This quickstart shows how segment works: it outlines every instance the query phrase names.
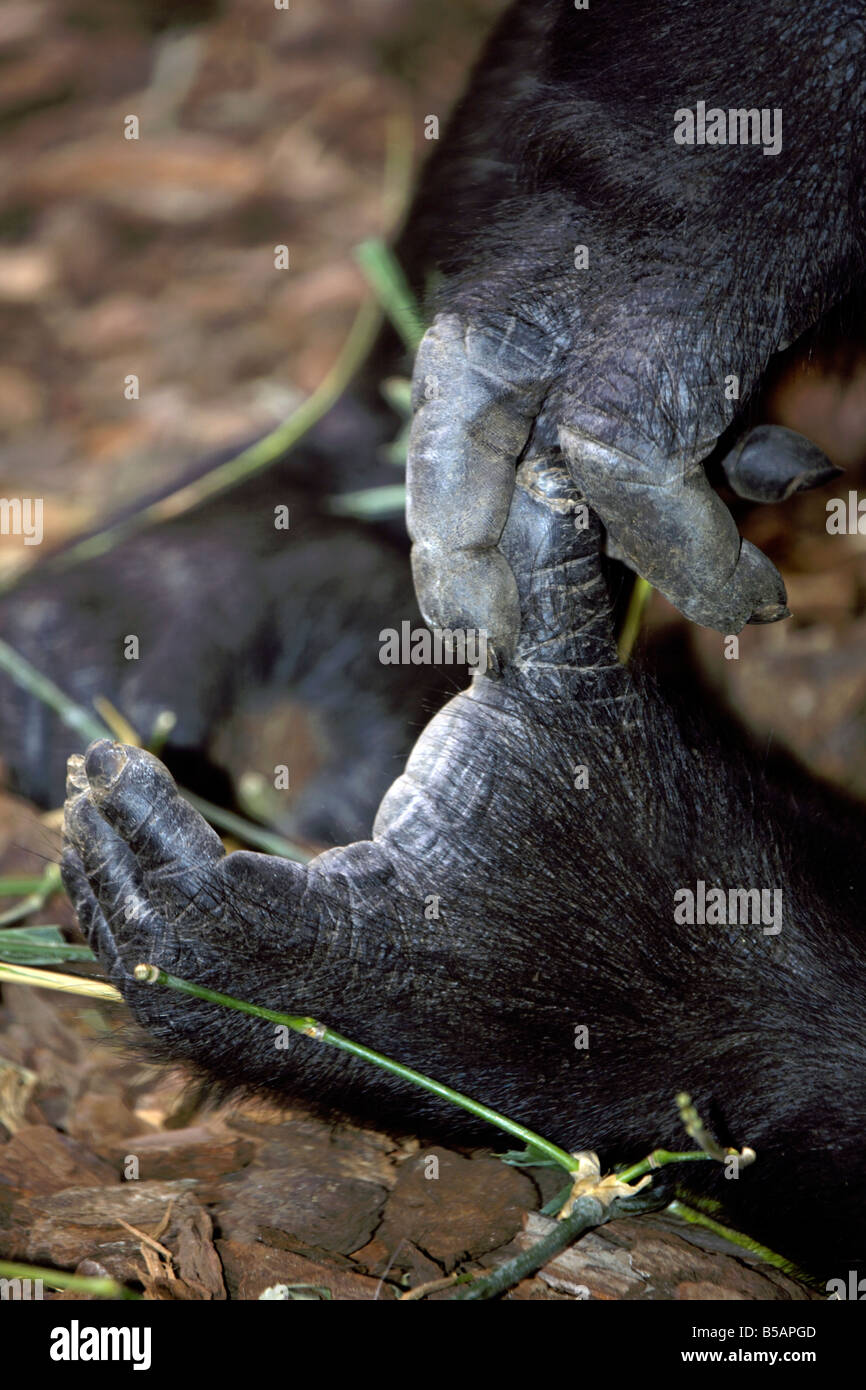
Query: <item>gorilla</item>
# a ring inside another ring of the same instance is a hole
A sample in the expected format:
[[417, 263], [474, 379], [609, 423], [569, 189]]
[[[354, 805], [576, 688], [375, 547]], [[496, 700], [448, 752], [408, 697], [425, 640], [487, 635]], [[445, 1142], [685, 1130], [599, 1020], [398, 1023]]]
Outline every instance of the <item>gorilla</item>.
[[[866, 254], [866, 16], [857, 0], [825, 0], [793, 9], [776, 1], [518, 0], [499, 24], [425, 173], [396, 251], [430, 321], [415, 362], [407, 487], [411, 569], [421, 614], [435, 630], [483, 632], [488, 660], [462, 691], [450, 674], [380, 664], [377, 634], [412, 613], [405, 542], [395, 526], [337, 520], [324, 505], [328, 492], [382, 479], [380, 453], [396, 422], [375, 389], [400, 352], [387, 331], [352, 390], [291, 456], [240, 489], [64, 573], [38, 568], [3, 605], [3, 628], [24, 653], [53, 651], [58, 681], [80, 700], [104, 693], [144, 732], [164, 707], [179, 715], [166, 762], [191, 786], [216, 778], [215, 732], [242, 707], [253, 719], [280, 698], [317, 711], [320, 758], [282, 826], [312, 844], [335, 844], [303, 865], [246, 851], [229, 853], [151, 753], [102, 740], [82, 754], [49, 713], [3, 682], [0, 745], [17, 786], [46, 801], [69, 754], [63, 876], [85, 934], [157, 1050], [221, 1080], [419, 1123], [448, 1125], [441, 1102], [300, 1037], [278, 1048], [273, 1025], [136, 982], [139, 961], [269, 1008], [308, 1015], [492, 1105], [570, 1149], [594, 1147], [608, 1166], [682, 1143], [674, 1095], [685, 1088], [724, 1143], [753, 1146], [759, 1159], [733, 1182], [707, 1164], [689, 1182], [722, 1201], [731, 1222], [823, 1277], [857, 1268], [866, 1244], [866, 1103], [862, 819], [818, 787], [793, 786], [724, 739], [704, 712], [616, 658], [614, 609], [625, 566], [646, 578], [691, 620], [726, 633], [787, 617], [785, 583], [768, 558], [742, 538], [706, 472], [717, 462], [738, 494], [773, 501], [835, 473], [808, 439], [754, 421], [754, 403], [773, 358], [862, 294]], [[136, 671], [121, 659], [119, 636], [143, 633]], [[273, 507], [292, 501], [291, 541], [274, 532]], [[393, 781], [414, 732], [450, 690]]]

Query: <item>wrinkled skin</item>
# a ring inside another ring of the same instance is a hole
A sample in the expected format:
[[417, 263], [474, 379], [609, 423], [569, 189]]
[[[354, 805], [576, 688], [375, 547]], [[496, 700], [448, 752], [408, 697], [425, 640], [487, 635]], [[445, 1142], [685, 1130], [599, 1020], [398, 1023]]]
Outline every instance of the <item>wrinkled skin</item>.
[[[514, 659], [498, 680], [481, 674], [433, 719], [379, 809], [373, 839], [326, 852], [304, 867], [245, 851], [225, 855], [218, 837], [184, 801], [159, 761], [140, 750], [101, 742], [70, 762], [63, 875], [83, 929], [136, 1016], [165, 1055], [186, 1059], [230, 1084], [259, 1086], [416, 1123], [441, 1123], [444, 1105], [345, 1055], [293, 1035], [285, 1049], [272, 1025], [132, 981], [129, 974], [139, 961], [276, 1009], [314, 1016], [347, 1035], [449, 1083], [570, 1147], [595, 1147], [607, 1164], [683, 1142], [673, 1095], [686, 1088], [724, 1142], [755, 1147], [759, 1160], [732, 1182], [702, 1171], [695, 1180], [725, 1201], [731, 1220], [828, 1278], [857, 1264], [866, 1238], [866, 1204], [858, 1181], [866, 1156], [862, 1117], [866, 1100], [862, 844], [817, 802], [795, 802], [696, 722], [684, 729], [667, 701], [616, 662], [597, 522], [576, 530], [571, 483], [552, 448], [538, 448], [522, 465], [502, 545], [521, 595], [521, 632]], [[697, 881], [782, 890], [783, 930], [675, 925], [674, 892]], [[574, 1049], [578, 1025], [589, 1027], [589, 1050]], [[576, 787], [576, 767], [587, 768], [588, 786]]]
[[[527, 0], [504, 20], [427, 174], [398, 250], [416, 289], [435, 269], [434, 322], [418, 355], [409, 481], [415, 580], [424, 614], [440, 626], [487, 629], [494, 667], [436, 715], [380, 808], [373, 839], [327, 853], [305, 868], [247, 853], [225, 856], [215, 835], [178, 796], [163, 766], [142, 752], [100, 744], [71, 764], [64, 876], [84, 930], [158, 1048], [223, 1079], [424, 1123], [442, 1119], [439, 1105], [301, 1038], [280, 1049], [269, 1025], [132, 983], [129, 972], [139, 959], [259, 1003], [308, 1014], [459, 1087], [571, 1147], [598, 1147], [606, 1164], [683, 1142], [672, 1095], [686, 1087], [724, 1142], [754, 1145], [760, 1159], [734, 1183], [704, 1169], [694, 1176], [724, 1198], [734, 1223], [829, 1276], [854, 1268], [864, 1247], [862, 839], [821, 801], [796, 802], [616, 664], [599, 522], [573, 527], [579, 488], [606, 525], [606, 549], [646, 575], [694, 620], [725, 630], [784, 615], [784, 586], [769, 562], [744, 543], [704, 477], [703, 460], [721, 438], [730, 482], [743, 497], [772, 498], [827, 476], [827, 463], [805, 441], [773, 431], [740, 439], [741, 415], [771, 355], [815, 321], [863, 275], [863, 14], [859, 0], [797, 7], [747, 2], [594, 0], [591, 9]], [[39, 656], [50, 648], [73, 694], [108, 693], [128, 714], [178, 708], [199, 745], [244, 693], [288, 673], [278, 658], [262, 678], [262, 652], [291, 642], [295, 618], [309, 619], [304, 557], [262, 556], [273, 500], [266, 489], [246, 512], [247, 534], [232, 530], [231, 514], [202, 509], [170, 553], [185, 558], [202, 522], [231, 562], [219, 565], [205, 539], [189, 580], [179, 564], [160, 568], [169, 527], [61, 582], [37, 573], [13, 600], [14, 640]], [[783, 890], [783, 932], [674, 927], [673, 892], [699, 880]], [[701, 100], [784, 108], [784, 150], [674, 146], [673, 112]], [[3, 689], [1, 739], [22, 786], [51, 800], [60, 742], [47, 716]], [[321, 445], [333, 417], [307, 440], [299, 463], [334, 466], [340, 487], [360, 486], [385, 431], [358, 423]], [[133, 675], [118, 664], [116, 639], [136, 627], [141, 588], [159, 645]], [[325, 642], [309, 672], [314, 694], [335, 694], [334, 730], [353, 714], [353, 685], [336, 692]], [[340, 836], [340, 797], [333, 787], [313, 806], [319, 827]], [[366, 608], [347, 623], [358, 653], [378, 623]], [[367, 417], [382, 363], [359, 388]], [[391, 744], [366, 788], [385, 786]], [[574, 246], [589, 247], [588, 270], [574, 270]], [[589, 1050], [574, 1049], [577, 1025], [590, 1028]], [[739, 377], [740, 401], [725, 396], [727, 376]], [[575, 766], [588, 768], [588, 788], [575, 787]], [[120, 590], [108, 581], [129, 561]]]
[[[497, 546], [514, 484], [515, 467], [540, 412], [553, 424], [577, 489], [587, 498], [607, 528], [610, 550], [639, 572], [691, 619], [725, 632], [787, 616], [784, 584], [769, 560], [739, 536], [729, 512], [707, 482], [703, 464], [721, 436], [731, 436], [772, 355], [796, 339], [863, 275], [866, 255], [866, 167], [862, 114], [866, 92], [866, 18], [859, 0], [821, 0], [806, 7], [738, 0], [673, 0], [662, 9], [648, 0], [595, 0], [585, 12], [562, 0], [535, 0], [515, 6], [503, 20], [428, 175], [405, 240], [431, 248], [441, 280], [434, 299], [438, 313], [417, 355], [408, 511], [416, 589], [424, 616], [435, 626], [485, 628], [500, 666], [513, 652], [519, 623], [516, 585]], [[705, 105], [782, 111], [782, 147], [772, 156], [753, 144], [682, 145], [674, 141], [674, 113]], [[454, 231], [442, 236], [435, 210], [447, 202]], [[587, 248], [588, 265], [575, 269], [576, 247]]]
[[[415, 369], [415, 421], [408, 478], [414, 578], [424, 616], [442, 628], [486, 629], [491, 669], [501, 670], [514, 650], [520, 620], [514, 577], [498, 546], [521, 454], [540, 424], [561, 444], [575, 484], [605, 522], [607, 551], [641, 572], [691, 618], [726, 632], [786, 613], [784, 584], [772, 565], [738, 534], [728, 510], [706, 481], [703, 461], [716, 444], [735, 461], [767, 360], [845, 296], [862, 289], [866, 241], [863, 101], [866, 25], [861, 0], [823, 0], [803, 6], [742, 0], [673, 0], [660, 11], [650, 0], [597, 0], [584, 12], [564, 0], [520, 0], [501, 21], [425, 173], [396, 251], [412, 285], [434, 317]], [[233, 494], [59, 574], [40, 567], [0, 605], [3, 637], [83, 703], [105, 695], [145, 738], [163, 708], [179, 716], [164, 756], [185, 784], [217, 800], [228, 797], [244, 768], [235, 728], [288, 700], [303, 725], [314, 719], [321, 763], [279, 822], [285, 833], [324, 844], [367, 833], [375, 807], [424, 716], [455, 683], [408, 668], [384, 676], [372, 631], [417, 618], [398, 540], [392, 553], [381, 536], [327, 514], [328, 494], [395, 480], [379, 452], [400, 426], [380, 397], [382, 378], [407, 369], [393, 335], [386, 332], [351, 392], [304, 440], [299, 450]], [[0, 751], [14, 788], [43, 805], [56, 805], [77, 735], [0, 672]], [[782, 150], [767, 157], [758, 146], [680, 146], [673, 141], [674, 113], [699, 101], [783, 111]], [[292, 533], [274, 535], [273, 505], [292, 507]], [[140, 661], [124, 660], [124, 636], [141, 634]], [[804, 464], [809, 482], [831, 473], [817, 454]], [[369, 751], [347, 790], [345, 770], [359, 746]], [[351, 685], [333, 678], [336, 651], [354, 675]], [[296, 614], [316, 608], [315, 626], [296, 627]], [[588, 268], [575, 270], [575, 246], [588, 249]], [[739, 399], [725, 395], [729, 376], [739, 380]]]

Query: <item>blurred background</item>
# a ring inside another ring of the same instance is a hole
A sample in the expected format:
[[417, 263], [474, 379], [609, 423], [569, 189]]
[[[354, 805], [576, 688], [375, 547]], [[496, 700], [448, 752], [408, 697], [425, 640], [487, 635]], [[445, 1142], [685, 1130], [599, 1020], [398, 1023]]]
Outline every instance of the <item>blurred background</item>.
[[[364, 237], [387, 235], [402, 211], [384, 193], [388, 143], [405, 152], [404, 197], [429, 111], [444, 119], [501, 0], [447, 0], [432, 7], [409, 0], [292, 0], [290, 13], [258, 0], [25, 0], [0, 4], [0, 477], [6, 493], [43, 493], [52, 545], [97, 515], [173, 476], [202, 453], [270, 429], [317, 385], [336, 357], [366, 288], [350, 252]], [[291, 272], [274, 294], [273, 247], [276, 241], [291, 247]], [[132, 370], [141, 376], [141, 398], [132, 409], [123, 394], [123, 376]], [[140, 117], [142, 140], [123, 140], [125, 115]], [[5, 538], [0, 563], [15, 564], [15, 542]]]
[[[367, 289], [351, 253], [359, 241], [393, 232], [424, 151], [424, 117], [445, 117], [503, 0], [292, 0], [289, 13], [264, 0], [10, 0], [0, 5], [0, 496], [41, 496], [51, 548], [107, 513], [171, 480], [203, 454], [245, 442], [277, 425], [316, 387], [334, 362]], [[70, 1185], [106, 1184], [102, 1204], [126, 1199], [116, 1181], [119, 1155], [149, 1153], [142, 1176], [168, 1180], [193, 1174], [224, 1238], [210, 1292], [198, 1268], [181, 1291], [143, 1270], [135, 1242], [124, 1244], [107, 1216], [111, 1258], [95, 1224], [91, 1241], [104, 1267], [162, 1297], [215, 1297], [252, 1295], [272, 1278], [348, 1281], [342, 1297], [370, 1297], [384, 1265], [416, 1284], [450, 1266], [446, 1236], [435, 1264], [406, 1237], [426, 1195], [400, 1189], [399, 1163], [416, 1153], [420, 1141], [342, 1129], [258, 1103], [202, 1123], [175, 1076], [96, 1046], [115, 1026], [111, 1014], [36, 989], [5, 988], [0, 1025], [0, 1253], [34, 1256], [26, 1232], [41, 1219], [41, 1257], [73, 1269], [91, 1248], [71, 1236], [60, 1198]], [[866, 486], [866, 365], [855, 311], [829, 346], [792, 350], [778, 363], [761, 404], [762, 415], [811, 436], [848, 474], [822, 490], [767, 509], [733, 504], [742, 531], [772, 557], [786, 576], [793, 619], [742, 633], [739, 660], [725, 660], [721, 635], [687, 625], [657, 594], [650, 601], [641, 641], [672, 679], [725, 703], [768, 750], [783, 750], [842, 789], [866, 797], [866, 533], [828, 535], [826, 500]], [[470, 1192], [453, 1233], [453, 1259], [502, 1246], [535, 1198], [528, 1178], [494, 1196], [503, 1169], [493, 1164], [476, 1192], [467, 1165], [448, 1190]], [[0, 870], [30, 875], [57, 857], [57, 826], [12, 796], [0, 793]], [[620, 1223], [598, 1267], [579, 1276], [603, 1297], [628, 1297], [630, 1223]], [[399, 1214], [359, 1254], [366, 1201], [371, 1182]], [[40, 552], [11, 535], [0, 543], [0, 583]], [[29, 920], [72, 925], [69, 907], [57, 896]], [[274, 292], [273, 245], [291, 247], [291, 271]], [[331, 1227], [306, 1230], [318, 1182]], [[658, 1276], [659, 1297], [709, 1296], [675, 1293], [672, 1266]], [[780, 1297], [737, 1269], [747, 1297]], [[338, 1230], [342, 1186], [349, 1183], [350, 1231]], [[142, 395], [132, 406], [122, 388], [128, 373], [139, 375]], [[126, 116], [137, 115], [146, 139], [122, 140]], [[257, 1223], [294, 1234], [263, 1247]], [[270, 1169], [278, 1169], [280, 1212], [266, 1189]], [[560, 1297], [530, 1280], [523, 1297]], [[701, 1274], [706, 1289], [719, 1274], [716, 1264]], [[303, 1175], [296, 1192], [284, 1172]], [[467, 1236], [474, 1201], [478, 1230]]]

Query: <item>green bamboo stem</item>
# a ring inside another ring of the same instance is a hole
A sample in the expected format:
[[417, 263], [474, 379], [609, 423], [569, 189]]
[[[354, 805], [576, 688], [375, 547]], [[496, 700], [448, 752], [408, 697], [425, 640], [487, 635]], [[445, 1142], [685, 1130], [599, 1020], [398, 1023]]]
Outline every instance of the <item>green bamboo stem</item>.
[[10, 927], [0, 931], [0, 962], [33, 966], [44, 966], [73, 962], [86, 962], [91, 965], [97, 960], [89, 946], [66, 942], [61, 929], [58, 924], [40, 924], [35, 927]]
[[353, 516], [366, 520], [403, 513], [407, 497], [405, 483], [384, 485], [332, 495], [327, 500], [327, 508], [332, 514]]
[[[615, 1198], [605, 1206], [589, 1193], [578, 1199], [570, 1215], [558, 1221], [556, 1227], [526, 1251], [499, 1266], [489, 1275], [484, 1276], [456, 1295], [455, 1300], [477, 1300], [495, 1297], [535, 1272], [574, 1241], [585, 1231], [622, 1215], [634, 1214], [636, 1208], [621, 1205], [626, 1199]], [[647, 1174], [674, 1163], [702, 1161], [713, 1161], [713, 1155], [704, 1151], [679, 1152], [656, 1149], [644, 1159], [629, 1167], [616, 1171], [620, 1182], [632, 1183]], [[686, 1218], [705, 1225], [732, 1240], [736, 1234], [675, 1201], [666, 1209], [679, 1215], [692, 1214]], [[767, 1258], [781, 1268], [785, 1266], [781, 1258], [741, 1236], [738, 1242]]]
[[562, 1251], [588, 1229], [595, 1228], [626, 1213], [621, 1207], [619, 1199], [614, 1199], [605, 1207], [595, 1198], [588, 1194], [578, 1198], [570, 1215], [556, 1224], [549, 1233], [527, 1250], [498, 1266], [492, 1273], [480, 1277], [465, 1288], [461, 1288], [450, 1301], [475, 1301], [493, 1298], [513, 1287], [523, 1279], [531, 1275]]
[[401, 338], [408, 352], [414, 356], [423, 336], [424, 328], [416, 303], [400, 266], [390, 249], [380, 238], [366, 240], [357, 246], [353, 254], [382, 308]]
[[187, 790], [180, 788], [183, 797], [215, 827], [264, 852], [303, 863], [308, 862], [313, 856], [311, 852], [280, 835], [210, 802]]
[[134, 976], [141, 983], [158, 984], [290, 1029], [307, 1037], [346, 1052], [444, 1099], [543, 1152], [547, 1157], [570, 1173], [576, 1172], [576, 1162], [574, 1157], [527, 1128], [448, 1086], [347, 1038], [311, 1017], [285, 1014], [243, 1001], [171, 975], [152, 964], [140, 964], [135, 967]]
[[0, 877], [0, 897], [19, 897], [25, 894], [29, 895], [40, 890], [44, 881], [44, 875], [38, 876], [14, 876]]
[[700, 1226], [725, 1239], [732, 1244], [758, 1256], [767, 1263], [789, 1276], [807, 1285], [814, 1286], [814, 1279], [782, 1256], [743, 1233], [718, 1222], [701, 1210], [679, 1199], [675, 1199], [667, 1206], [666, 1211], [692, 1224]]
[[[107, 553], [126, 538], [149, 525], [174, 518], [272, 465], [300, 440], [343, 394], [374, 342], [385, 310], [413, 355], [423, 333], [415, 302], [399, 265], [389, 248], [379, 239], [370, 239], [357, 248], [357, 261], [379, 300], [362, 303], [335, 363], [311, 395], [280, 425], [248, 448], [187, 485], [180, 486], [146, 508], [84, 540], [77, 542], [42, 563], [42, 567], [59, 572], [81, 561]], [[412, 142], [406, 120], [390, 122], [384, 176], [384, 210], [386, 223], [396, 222], [406, 201], [412, 162]], [[16, 570], [0, 586], [0, 594], [13, 587], [20, 575]]]
[[643, 1176], [671, 1163], [678, 1162], [711, 1161], [713, 1157], [710, 1153], [702, 1151], [673, 1152], [661, 1149], [656, 1149], [644, 1159], [629, 1167], [622, 1169], [617, 1169], [617, 1177], [624, 1182], [631, 1183]]
[[36, 887], [20, 902], [0, 915], [0, 927], [6, 927], [43, 908], [48, 899], [62, 888], [59, 868], [58, 864], [50, 863], [46, 867]]
[[[469, 1289], [456, 1295], [456, 1299], [478, 1299], [495, 1297], [537, 1270], [586, 1230], [621, 1214], [628, 1214], [629, 1209], [619, 1207], [620, 1198], [615, 1198], [605, 1207], [590, 1194], [576, 1202], [573, 1211], [539, 1242], [471, 1285]], [[703, 1144], [699, 1150], [683, 1152], [657, 1149], [635, 1164], [618, 1170], [616, 1175], [620, 1182], [629, 1184], [670, 1164], [686, 1162], [723, 1161], [734, 1151], [724, 1151], [704, 1125], [688, 1094], [683, 1092], [676, 1097], [682, 1120], [690, 1135]], [[801, 1274], [775, 1253], [707, 1217], [702, 1212], [674, 1201], [667, 1210], [708, 1228], [766, 1259], [770, 1263], [802, 1278]], [[752, 1149], [744, 1149], [738, 1156], [743, 1164], [754, 1161], [755, 1155]], [[585, 1205], [588, 1198], [593, 1201], [598, 1215]]]
[[618, 656], [621, 664], [627, 664], [631, 656], [642, 625], [644, 614], [652, 592], [652, 586], [640, 576], [635, 576], [626, 614], [618, 640]]
[[141, 1296], [109, 1276], [84, 1276], [65, 1271], [4, 1261], [0, 1261], [0, 1278], [40, 1280], [50, 1289], [66, 1289], [85, 1294], [114, 1299], [139, 1301]]
[[69, 697], [52, 681], [39, 671], [4, 640], [0, 638], [0, 667], [22, 688], [53, 710], [65, 725], [73, 730], [88, 742], [98, 739], [112, 737], [111, 733], [99, 719]]
[[374, 342], [383, 315], [377, 303], [368, 301], [361, 306], [335, 363], [319, 385], [285, 422], [241, 452], [188, 484], [179, 487], [133, 515], [71, 546], [44, 562], [43, 569], [62, 571], [78, 563], [107, 553], [124, 540], [151, 525], [171, 520], [188, 512], [205, 500], [217, 496], [267, 468], [294, 446], [331, 407], [343, 393]]

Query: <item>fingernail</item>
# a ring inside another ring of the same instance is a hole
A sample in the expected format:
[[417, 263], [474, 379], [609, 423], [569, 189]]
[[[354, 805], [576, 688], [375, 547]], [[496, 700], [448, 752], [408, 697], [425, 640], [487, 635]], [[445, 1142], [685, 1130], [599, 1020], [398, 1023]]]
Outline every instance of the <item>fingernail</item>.
[[127, 756], [122, 746], [106, 740], [100, 740], [89, 747], [85, 756], [85, 764], [88, 780], [92, 789], [103, 792], [109, 790], [126, 764]]
[[784, 604], [771, 604], [754, 612], [748, 621], [753, 624], [767, 624], [780, 621], [791, 616], [791, 610]]

